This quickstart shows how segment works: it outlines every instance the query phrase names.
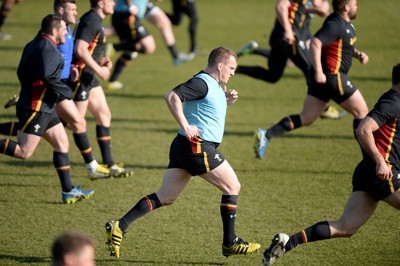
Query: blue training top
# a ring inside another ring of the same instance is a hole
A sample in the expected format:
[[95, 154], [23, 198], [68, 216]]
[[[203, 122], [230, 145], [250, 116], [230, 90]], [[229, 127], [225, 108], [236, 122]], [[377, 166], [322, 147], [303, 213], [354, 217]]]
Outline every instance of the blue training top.
[[[195, 126], [201, 130], [199, 137], [204, 140], [217, 143], [221, 143], [223, 137], [225, 122], [227, 107], [227, 103], [226, 96], [222, 88], [214, 78], [205, 73], [201, 73], [193, 77], [202, 79], [206, 82], [208, 89], [207, 95], [202, 99], [184, 102], [183, 109], [184, 115], [190, 125]], [[182, 128], [179, 131], [180, 135], [184, 135]]]
[[[142, 19], [145, 15], [147, 7], [148, 1], [149, 0], [133, 0], [133, 5], [137, 6], [139, 10], [139, 12], [136, 16], [140, 19]], [[125, 0], [116, 0], [116, 4], [114, 8], [114, 9], [116, 12], [125, 13], [129, 13], [129, 6], [127, 5]]]
[[67, 27], [68, 33], [65, 37], [65, 44], [58, 45], [58, 49], [63, 56], [64, 58], [64, 66], [63, 70], [61, 74], [61, 79], [68, 79], [70, 75], [70, 68], [72, 60], [73, 55], [74, 43], [74, 37], [71, 30], [70, 26], [68, 25]]

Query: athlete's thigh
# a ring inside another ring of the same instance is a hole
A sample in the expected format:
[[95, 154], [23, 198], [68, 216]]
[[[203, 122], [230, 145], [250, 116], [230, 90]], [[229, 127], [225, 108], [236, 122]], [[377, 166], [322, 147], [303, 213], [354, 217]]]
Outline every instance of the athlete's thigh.
[[17, 133], [17, 140], [19, 148], [24, 154], [29, 154], [29, 155], [33, 154], [34, 151], [38, 145], [40, 141], [41, 137], [33, 134], [25, 133], [19, 130]]
[[171, 27], [172, 26], [171, 22], [165, 13], [159, 7], [155, 6], [152, 11], [151, 11], [149, 16], [146, 16], [147, 19], [154, 24], [159, 28], [167, 27]]
[[150, 54], [154, 53], [154, 52], [156, 48], [156, 44], [153, 36], [151, 35], [147, 35], [147, 36], [141, 39], [140, 38], [140, 42], [145, 48], [146, 54]]
[[345, 207], [345, 209], [340, 219], [334, 222], [330, 222], [331, 228], [334, 227], [331, 230], [332, 236], [341, 232], [342, 231], [347, 231], [354, 232], [358, 229], [364, 224], [365, 224], [374, 212], [378, 204], [378, 201], [373, 200], [366, 192], [362, 191], [354, 191], [351, 195]]
[[364, 118], [366, 116], [368, 112], [368, 108], [364, 98], [359, 90], [356, 90], [349, 98], [341, 103], [340, 104], [345, 110], [353, 114], [354, 117], [360, 119]]
[[300, 115], [301, 116], [302, 124], [306, 125], [310, 124], [316, 120], [325, 108], [326, 106], [326, 102], [311, 95], [307, 95], [305, 99], [303, 104], [303, 108]]
[[87, 100], [83, 101], [74, 101], [75, 104], [77, 109], [82, 117], [84, 118], [86, 114], [88, 106], [89, 101]]
[[71, 100], [64, 100], [62, 101], [57, 103], [56, 110], [57, 113], [62, 120], [66, 122], [71, 124], [75, 124], [81, 122], [83, 118], [82, 117], [75, 103]]
[[282, 40], [277, 40], [271, 47], [271, 52], [269, 57], [268, 62], [269, 71], [275, 72], [280, 74], [278, 75], [282, 75], [286, 66], [287, 60], [289, 57], [289, 51], [288, 53], [289, 46], [287, 43]]
[[108, 105], [106, 99], [106, 97], [103, 90], [101, 86], [98, 86], [91, 89], [89, 97], [89, 102], [88, 106], [89, 110], [96, 119], [97, 123], [103, 126], [108, 127], [110, 126], [111, 118], [111, 113]]
[[53, 146], [55, 151], [65, 153], [67, 153], [69, 149], [69, 143], [68, 138], [66, 134], [65, 129], [62, 123], [58, 123], [58, 124], [50, 128], [43, 134], [43, 138]]
[[161, 203], [172, 202], [176, 199], [190, 181], [192, 178], [191, 174], [186, 171], [186, 170], [178, 168], [171, 168], [166, 170], [162, 183], [159, 189], [156, 193]]
[[398, 190], [390, 195], [384, 199], [382, 200], [387, 203], [393, 207], [399, 210], [400, 210], [400, 189], [398, 189]]
[[201, 175], [201, 177], [221, 190], [224, 194], [237, 195], [240, 190], [240, 183], [236, 174], [231, 166], [226, 159], [224, 162], [216, 168], [206, 173]]

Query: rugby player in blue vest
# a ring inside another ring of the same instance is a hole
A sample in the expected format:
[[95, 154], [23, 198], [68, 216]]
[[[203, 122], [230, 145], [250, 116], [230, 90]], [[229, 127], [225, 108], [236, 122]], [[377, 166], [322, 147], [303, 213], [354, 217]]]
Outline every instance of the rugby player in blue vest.
[[249, 254], [259, 250], [260, 245], [256, 243], [249, 243], [238, 237], [235, 232], [235, 224], [237, 204], [237, 200], [241, 185], [234, 171], [228, 162], [217, 148], [222, 141], [224, 130], [227, 107], [237, 101], [238, 93], [234, 90], [227, 90], [225, 86], [221, 87], [234, 75], [237, 66], [236, 59], [236, 54], [227, 48], [220, 47], [214, 49], [209, 55], [207, 68], [184, 83], [177, 86], [164, 97], [171, 113], [180, 127], [179, 132], [171, 144], [169, 155], [170, 160], [162, 184], [158, 191], [143, 197], [123, 217], [116, 221], [111, 221], [106, 223], [107, 240], [112, 256], [119, 257], [121, 240], [129, 225], [142, 216], [160, 207], [173, 204], [176, 199], [193, 177], [198, 175], [219, 189], [222, 193], [220, 210], [223, 226], [222, 254], [227, 257], [232, 255]]

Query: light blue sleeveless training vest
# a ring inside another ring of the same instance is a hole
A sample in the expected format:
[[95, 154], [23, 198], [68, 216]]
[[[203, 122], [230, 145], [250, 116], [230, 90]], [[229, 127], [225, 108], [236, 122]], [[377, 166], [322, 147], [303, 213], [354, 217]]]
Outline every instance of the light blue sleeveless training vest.
[[[222, 88], [214, 78], [205, 73], [200, 73], [193, 78], [202, 78], [206, 82], [208, 89], [207, 95], [203, 99], [184, 102], [183, 111], [189, 125], [197, 126], [202, 132], [199, 133], [199, 137], [204, 140], [212, 142], [221, 143], [223, 136], [227, 106], [227, 102], [225, 94]], [[181, 128], [178, 132], [182, 135], [184, 135], [183, 131]]]

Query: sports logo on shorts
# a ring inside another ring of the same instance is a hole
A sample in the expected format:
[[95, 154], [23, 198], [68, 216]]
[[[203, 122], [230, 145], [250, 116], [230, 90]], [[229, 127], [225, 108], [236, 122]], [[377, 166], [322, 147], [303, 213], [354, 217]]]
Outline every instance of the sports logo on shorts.
[[38, 133], [38, 132], [41, 127], [39, 124], [35, 124], [37, 125], [34, 125], [34, 132], [37, 133]]
[[220, 154], [215, 154], [214, 159], [218, 160], [220, 163], [222, 159], [220, 158]]
[[353, 86], [350, 80], [349, 79], [346, 83], [347, 86], [351, 88], [353, 88]]
[[86, 99], [87, 98], [87, 94], [89, 94], [85, 91], [82, 91], [81, 95], [82, 99]]

